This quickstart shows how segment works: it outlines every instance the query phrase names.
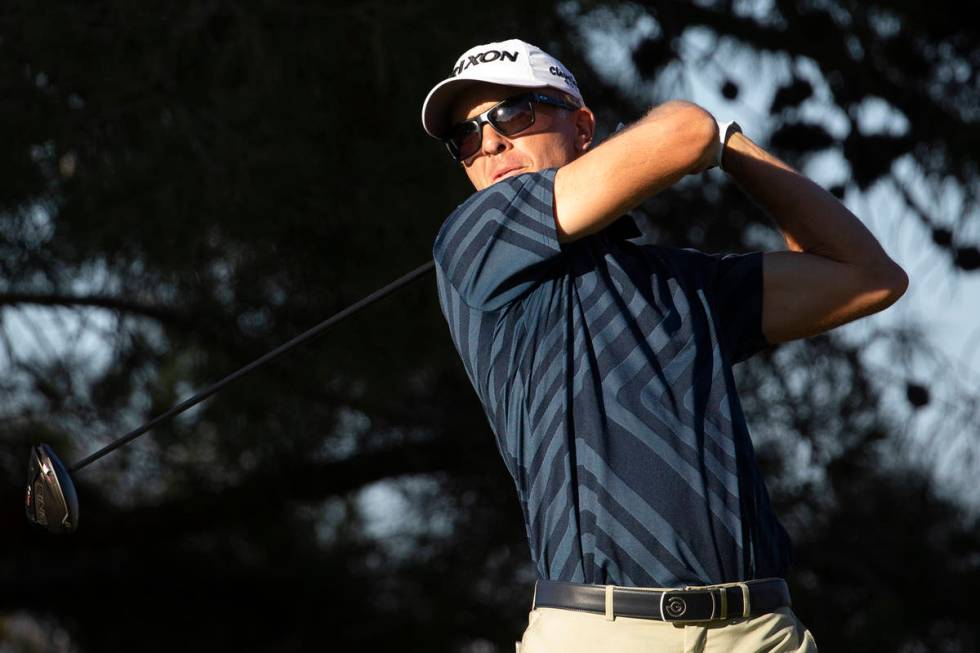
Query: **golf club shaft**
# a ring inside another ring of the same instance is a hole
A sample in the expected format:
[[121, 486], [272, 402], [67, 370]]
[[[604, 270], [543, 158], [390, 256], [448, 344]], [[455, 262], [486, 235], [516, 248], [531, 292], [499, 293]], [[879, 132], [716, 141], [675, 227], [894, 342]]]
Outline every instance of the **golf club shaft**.
[[320, 323], [192, 396], [182, 401], [145, 424], [117, 439], [108, 445], [76, 463], [69, 468], [69, 472], [75, 472], [140, 436], [157, 426], [203, 401], [234, 381], [320, 334], [326, 329], [424, 275], [433, 269], [434, 263], [429, 261]]

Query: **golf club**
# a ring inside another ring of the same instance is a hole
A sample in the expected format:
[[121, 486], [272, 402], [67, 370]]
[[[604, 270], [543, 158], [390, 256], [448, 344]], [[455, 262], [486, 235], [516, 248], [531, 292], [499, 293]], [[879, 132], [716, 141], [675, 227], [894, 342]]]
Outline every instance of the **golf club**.
[[28, 482], [25, 495], [25, 508], [28, 520], [56, 534], [68, 534], [77, 530], [79, 519], [78, 498], [70, 474], [83, 468], [213, 395], [231, 383], [320, 334], [328, 328], [426, 274], [434, 268], [434, 261], [429, 261], [255, 360], [174, 406], [143, 425], [118, 438], [94, 453], [66, 468], [49, 445], [42, 443], [33, 446], [28, 465]]

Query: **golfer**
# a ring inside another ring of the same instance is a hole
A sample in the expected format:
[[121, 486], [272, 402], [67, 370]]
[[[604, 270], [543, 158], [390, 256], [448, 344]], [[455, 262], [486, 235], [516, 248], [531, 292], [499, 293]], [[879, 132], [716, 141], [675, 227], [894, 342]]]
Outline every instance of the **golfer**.
[[[814, 640], [792, 612], [785, 578], [790, 562], [790, 540], [774, 514], [755, 457], [732, 374], [732, 365], [773, 344], [811, 336], [886, 308], [902, 295], [909, 281], [862, 223], [829, 193], [753, 143], [733, 122], [720, 127], [711, 113], [689, 102], [671, 100], [593, 148], [595, 122], [569, 69], [539, 48], [516, 39], [472, 47], [456, 61], [450, 77], [432, 88], [421, 111], [425, 131], [443, 141], [477, 190], [447, 218], [434, 244], [440, 304], [469, 377], [483, 405], [516, 488], [538, 577], [528, 626], [518, 647], [522, 653], [816, 651]], [[650, 244], [626, 212], [685, 177], [718, 166], [776, 221], [789, 250], [722, 255]]]

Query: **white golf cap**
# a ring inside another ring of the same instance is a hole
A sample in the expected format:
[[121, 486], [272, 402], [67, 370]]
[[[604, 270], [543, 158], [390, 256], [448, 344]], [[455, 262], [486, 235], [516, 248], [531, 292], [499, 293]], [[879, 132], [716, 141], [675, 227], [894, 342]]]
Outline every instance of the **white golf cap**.
[[422, 107], [422, 123], [426, 132], [436, 138], [443, 138], [449, 129], [449, 113], [454, 99], [463, 90], [476, 84], [485, 83], [531, 88], [553, 88], [574, 97], [580, 105], [585, 105], [577, 83], [569, 70], [559, 61], [539, 48], [517, 38], [475, 46], [463, 53], [454, 66], [450, 77], [437, 84], [428, 94]]

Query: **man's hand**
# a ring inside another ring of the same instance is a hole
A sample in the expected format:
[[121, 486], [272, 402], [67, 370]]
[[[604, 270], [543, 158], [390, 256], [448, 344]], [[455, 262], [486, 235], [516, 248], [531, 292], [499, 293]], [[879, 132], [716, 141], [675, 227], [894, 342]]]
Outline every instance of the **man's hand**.
[[691, 103], [680, 101], [671, 101], [654, 108], [643, 118], [572, 162], [560, 168], [555, 176], [555, 214], [559, 241], [568, 242], [597, 232], [654, 194], [669, 187], [686, 175], [699, 172], [713, 165], [717, 154], [717, 125], [710, 113]]

